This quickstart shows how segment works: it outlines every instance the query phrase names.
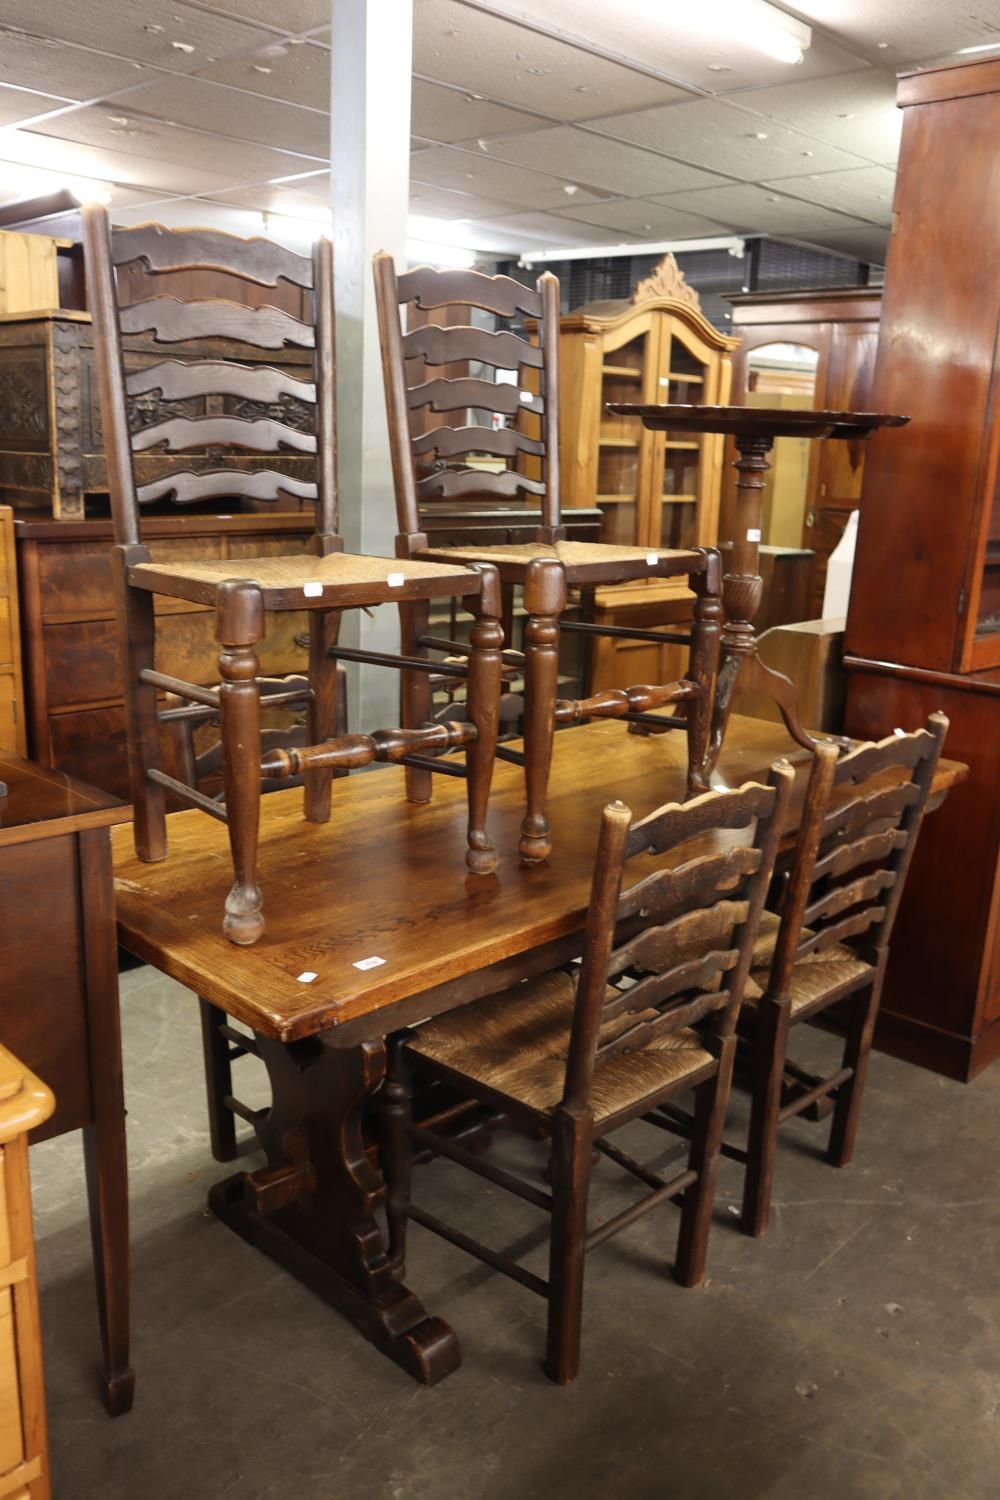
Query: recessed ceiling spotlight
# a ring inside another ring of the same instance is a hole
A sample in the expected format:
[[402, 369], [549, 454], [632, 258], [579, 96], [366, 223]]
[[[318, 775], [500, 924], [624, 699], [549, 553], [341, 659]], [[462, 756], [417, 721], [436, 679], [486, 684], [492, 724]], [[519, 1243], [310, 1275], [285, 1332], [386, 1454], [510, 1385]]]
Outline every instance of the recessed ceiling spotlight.
[[748, 137], [757, 140], [766, 140], [768, 137], [767, 133], [763, 132], [751, 132]]
[[879, 49], [884, 49], [888, 48], [890, 44], [885, 41], [881, 41], [876, 44]]
[[574, 184], [564, 184], [563, 189], [564, 193], [571, 196], [577, 193], [578, 189], [578, 186]]

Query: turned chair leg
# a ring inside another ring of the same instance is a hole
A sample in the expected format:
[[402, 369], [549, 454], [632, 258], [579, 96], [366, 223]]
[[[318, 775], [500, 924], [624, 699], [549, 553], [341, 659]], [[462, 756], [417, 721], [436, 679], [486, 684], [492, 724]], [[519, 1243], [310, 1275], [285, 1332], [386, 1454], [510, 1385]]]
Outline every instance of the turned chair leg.
[[848, 1165], [853, 1155], [880, 996], [881, 978], [852, 997], [851, 1014], [842, 1066], [853, 1068], [852, 1077], [837, 1090], [826, 1160], [834, 1166], [842, 1167]]
[[749, 1235], [758, 1237], [764, 1234], [768, 1226], [777, 1144], [782, 1085], [790, 1022], [790, 1007], [787, 1003], [764, 995], [754, 1008], [753, 1067], [753, 1084], [741, 1220], [741, 1228]]
[[[154, 597], [148, 591], [131, 588], [123, 581], [119, 589], [119, 640], [123, 643], [124, 665], [124, 693], [130, 797], [133, 808], [135, 849], [139, 858], [151, 862], [165, 859], [167, 851], [164, 789], [148, 778], [147, 771], [160, 768], [160, 729], [156, 688], [139, 680], [142, 669], [155, 669], [155, 630]], [[128, 564], [116, 554], [117, 567], [123, 571]]]
[[525, 863], [544, 861], [551, 854], [551, 841], [546, 809], [547, 790], [552, 757], [558, 684], [559, 617], [566, 604], [565, 572], [561, 566], [545, 560], [535, 560], [528, 566], [524, 596], [527, 619], [524, 631], [524, 723], [526, 811], [522, 824], [519, 852]]
[[704, 1277], [708, 1242], [725, 1120], [730, 1094], [736, 1039], [729, 1037], [722, 1041], [716, 1075], [696, 1090], [693, 1130], [688, 1168], [697, 1173], [697, 1181], [684, 1193], [675, 1264], [675, 1278], [685, 1287], [697, 1286]]
[[710, 775], [714, 768], [710, 756], [710, 739], [719, 663], [719, 653], [723, 616], [718, 554], [713, 551], [708, 554], [706, 571], [691, 580], [696, 596], [693, 619], [690, 667], [690, 677], [699, 688], [699, 696], [688, 704], [688, 768], [687, 795], [691, 797], [710, 789]]
[[475, 874], [489, 874], [499, 863], [496, 848], [485, 827], [497, 745], [502, 674], [503, 631], [500, 622], [501, 601], [499, 579], [494, 567], [480, 567], [483, 591], [467, 600], [475, 616], [470, 635], [467, 682], [467, 713], [476, 730], [476, 738], [466, 748], [466, 774], [468, 802], [468, 842], [465, 864]]
[[[339, 699], [338, 663], [330, 655], [331, 649], [337, 645], [341, 615], [340, 611], [317, 611], [310, 614], [309, 635], [309, 678], [312, 695], [308, 717], [310, 745], [317, 746], [334, 737], [338, 731]], [[332, 770], [328, 768], [307, 768], [304, 774], [304, 815], [309, 822], [324, 823], [330, 819]]]
[[386, 1214], [388, 1238], [388, 1260], [394, 1272], [402, 1278], [404, 1271], [412, 1163], [412, 1149], [408, 1131], [412, 1116], [412, 1087], [403, 1038], [393, 1038], [388, 1043], [387, 1070], [382, 1092], [383, 1137], [381, 1159], [382, 1174], [386, 1185]]
[[[420, 729], [433, 721], [433, 701], [430, 677], [426, 672], [403, 670], [400, 679], [401, 703], [401, 726], [405, 729]], [[430, 601], [419, 600], [400, 603], [401, 644], [402, 654], [417, 657], [428, 657], [427, 649], [418, 644], [429, 628]], [[425, 768], [406, 765], [405, 770], [405, 785], [407, 801], [417, 803], [429, 802], [432, 798], [433, 773]]]
[[579, 1370], [581, 1341], [587, 1209], [592, 1162], [592, 1123], [589, 1115], [578, 1116], [561, 1107], [554, 1114], [550, 1168], [553, 1201], [551, 1230], [547, 1338], [545, 1373], [555, 1382], [564, 1386], [574, 1380]]
[[224, 933], [238, 946], [256, 943], [264, 929], [261, 894], [257, 881], [261, 762], [259, 664], [255, 646], [266, 634], [263, 601], [259, 586], [248, 581], [230, 580], [220, 584], [217, 595], [217, 634], [220, 647], [220, 722], [227, 824], [235, 879], [225, 904]]

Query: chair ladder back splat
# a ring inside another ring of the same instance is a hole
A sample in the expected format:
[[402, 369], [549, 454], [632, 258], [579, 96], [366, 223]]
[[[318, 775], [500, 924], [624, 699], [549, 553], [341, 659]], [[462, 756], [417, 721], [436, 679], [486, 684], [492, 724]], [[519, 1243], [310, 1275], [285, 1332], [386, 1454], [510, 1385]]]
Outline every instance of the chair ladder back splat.
[[[264, 929], [257, 869], [261, 777], [304, 780], [304, 815], [314, 823], [330, 820], [333, 775], [377, 761], [399, 763], [428, 782], [433, 771], [466, 777], [468, 800], [466, 867], [480, 874], [494, 869], [498, 857], [485, 825], [496, 738], [502, 645], [499, 580], [492, 565], [346, 555], [339, 532], [332, 245], [320, 238], [307, 256], [262, 239], [248, 240], [210, 230], [171, 230], [156, 224], [113, 230], [105, 209], [87, 204], [82, 213], [113, 514], [131, 792], [137, 853], [150, 861], [166, 857], [166, 796], [226, 823], [235, 879], [226, 903], [224, 929], [234, 943], [252, 944]], [[466, 722], [428, 725], [425, 718], [365, 734], [345, 734], [338, 696], [338, 654], [413, 676], [408, 656], [338, 648], [341, 611], [388, 603], [405, 612], [440, 598], [452, 608], [461, 600], [473, 616], [466, 666]], [[160, 501], [181, 506], [213, 500], [276, 501], [314, 501], [314, 533], [302, 554], [154, 562], [142, 538], [142, 507]], [[157, 668], [157, 594], [214, 609], [219, 685], [187, 682]], [[262, 678], [259, 651], [271, 613], [308, 611], [309, 677], [285, 689]], [[220, 729], [222, 795], [216, 799], [197, 786], [198, 759], [187, 743], [175, 778], [160, 766], [160, 728], [194, 728], [215, 719]], [[270, 708], [307, 711], [307, 743], [261, 729], [262, 686]], [[167, 294], [148, 296], [148, 284], [161, 277]], [[439, 758], [464, 748], [464, 765]], [[140, 300], [129, 301], [137, 265]], [[236, 300], [217, 295], [221, 276]], [[300, 478], [305, 457], [313, 478]]]
[[[818, 743], [771, 960], [753, 973], [755, 988], [740, 1028], [749, 1066], [752, 1100], [746, 1149], [726, 1148], [746, 1164], [741, 1226], [756, 1237], [768, 1228], [779, 1125], [808, 1111], [815, 1120], [833, 1114], [826, 1159], [834, 1166], [847, 1166], [852, 1156], [893, 924], [948, 727], [947, 717], [937, 712], [920, 730], [907, 734], [899, 730], [879, 743], [862, 745], [840, 756], [835, 744]], [[845, 1031], [842, 1066], [826, 1076], [817, 1075], [788, 1060], [789, 1028], [801, 1021], [814, 1021], [836, 1005], [838, 1030]]]
[[[574, 1379], [579, 1362], [585, 1253], [669, 1200], [682, 1206], [675, 1274], [687, 1286], [703, 1277], [720, 1143], [731, 1079], [736, 1022], [794, 775], [784, 762], [772, 766], [767, 784], [708, 794], [683, 806], [670, 805], [633, 824], [629, 809], [617, 801], [603, 811], [579, 966], [547, 971], [392, 1038], [384, 1102], [389, 1262], [402, 1274], [407, 1223], [413, 1220], [549, 1300], [547, 1372], [559, 1384]], [[552, 1215], [548, 1281], [414, 1204], [409, 1194], [413, 1149], [443, 1155]], [[435, 1079], [549, 1141], [550, 1194], [412, 1120], [410, 1062]], [[605, 1137], [636, 1119], [663, 1127], [660, 1109], [684, 1091], [695, 1093], [695, 1123], [687, 1167], [667, 1178], [643, 1166]], [[587, 1231], [591, 1157], [595, 1148], [644, 1184], [646, 1195]], [[622, 891], [630, 864], [639, 876]]]

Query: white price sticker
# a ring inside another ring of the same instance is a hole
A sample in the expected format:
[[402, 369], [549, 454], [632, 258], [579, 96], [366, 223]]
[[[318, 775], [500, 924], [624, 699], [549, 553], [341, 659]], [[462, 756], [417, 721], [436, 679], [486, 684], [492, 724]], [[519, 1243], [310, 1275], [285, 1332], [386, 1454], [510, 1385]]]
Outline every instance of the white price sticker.
[[386, 960], [383, 957], [374, 956], [355, 962], [352, 966], [359, 970], [364, 971], [370, 970], [385, 964]]
[[747, 541], [758, 543], [761, 541], [761, 530], [758, 528], [752, 528], [747, 530], [746, 537]]
[[318, 977], [317, 973], [310, 971], [305, 971], [298, 976], [297, 977], [297, 982], [304, 984], [309, 984], [315, 981]]
[[323, 584], [320, 582], [308, 582], [303, 587], [303, 593], [306, 598], [317, 598], [322, 596], [323, 592]]
[[402, 587], [405, 581], [405, 574], [402, 572], [390, 572], [387, 576], [386, 582], [389, 587], [394, 588]]
[[530, 404], [535, 400], [533, 392], [522, 390], [519, 393], [520, 401], [525, 404]]
[[646, 555], [646, 561], [648, 566], [656, 566], [660, 560], [659, 553], [650, 551]]

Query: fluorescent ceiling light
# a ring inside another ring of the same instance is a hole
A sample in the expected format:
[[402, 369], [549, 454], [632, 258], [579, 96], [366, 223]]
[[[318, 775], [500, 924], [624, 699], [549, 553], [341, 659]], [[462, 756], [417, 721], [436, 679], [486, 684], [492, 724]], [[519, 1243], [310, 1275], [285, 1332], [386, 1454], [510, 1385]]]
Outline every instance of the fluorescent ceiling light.
[[989, 43], [966, 47], [958, 49], [955, 55], [966, 55], [992, 51], [997, 50], [1000, 46], [1000, 41], [996, 41]]
[[703, 0], [705, 16], [726, 33], [725, 39], [742, 44], [784, 63], [800, 64], [811, 43], [811, 28], [765, 0]]
[[110, 203], [112, 195], [108, 184], [97, 180], [72, 174], [36, 168], [6, 161], [0, 155], [0, 171], [5, 195], [16, 194], [18, 198], [26, 199], [47, 196], [63, 189], [67, 190], [81, 203], [89, 202]]
[[450, 244], [408, 237], [406, 243], [406, 258], [411, 262], [456, 268], [471, 268], [475, 263], [476, 256], [473, 250]]
[[614, 257], [686, 252], [706, 250], [725, 250], [737, 258], [743, 258], [746, 244], [742, 238], [734, 236], [717, 236], [709, 238], [636, 243], [628, 242], [601, 246], [556, 248], [540, 250], [525, 249], [521, 251], [518, 263], [521, 267], [528, 268], [548, 262]]

